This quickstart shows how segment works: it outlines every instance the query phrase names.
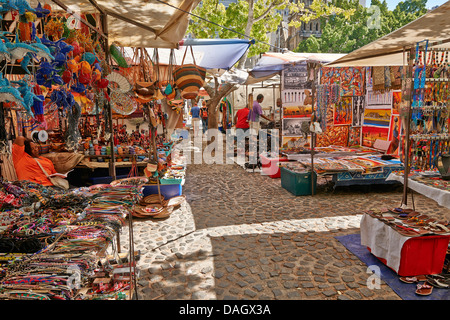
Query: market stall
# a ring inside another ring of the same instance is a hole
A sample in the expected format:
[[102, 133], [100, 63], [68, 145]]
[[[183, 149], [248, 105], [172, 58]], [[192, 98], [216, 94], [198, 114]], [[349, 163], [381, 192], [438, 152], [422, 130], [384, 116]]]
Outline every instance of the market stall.
[[[123, 3], [96, 1], [54, 1], [52, 5], [29, 1], [5, 1], [2, 5], [0, 49], [1, 53], [0, 136], [2, 148], [0, 199], [1, 197], [0, 299], [72, 300], [125, 299], [137, 298], [136, 283], [139, 273], [133, 237], [133, 217], [158, 219], [165, 218], [185, 199], [181, 196], [162, 197], [159, 186], [163, 183], [184, 180], [184, 158], [176, 152], [178, 140], [166, 134], [164, 129], [168, 114], [176, 112], [176, 107], [166, 111], [161, 108], [161, 99], [148, 91], [148, 84], [157, 60], [128, 60], [120, 46], [145, 46], [151, 36], [153, 47], [177, 48], [187, 26], [187, 13], [198, 3], [194, 1], [174, 1], [172, 7], [158, 2], [148, 11], [150, 4], [139, 1]], [[28, 137], [37, 146], [35, 159], [53, 185], [46, 186], [33, 182], [18, 179], [11, 148], [13, 141], [18, 137]], [[55, 183], [55, 179], [66, 180], [62, 178], [76, 174], [76, 169], [83, 168], [108, 170], [109, 181], [94, 180], [77, 188]], [[127, 121], [137, 114], [147, 122], [149, 127], [129, 133], [123, 126], [124, 117]], [[125, 255], [121, 253], [120, 234], [124, 225], [129, 227], [129, 251]], [[54, 165], [56, 173], [49, 177], [40, 163], [42, 158]], [[155, 193], [144, 195], [146, 186], [158, 186]], [[130, 77], [130, 69], [139, 71], [138, 78]], [[124, 176], [117, 175], [119, 167], [125, 167]], [[130, 9], [126, 14], [117, 12], [124, 6]], [[161, 135], [155, 130], [159, 124], [163, 129]]]
[[[280, 149], [281, 155], [263, 155], [263, 160], [274, 166], [285, 166], [285, 173], [289, 164], [277, 162], [306, 160], [311, 164], [307, 166], [290, 165], [291, 170], [295, 167], [298, 171], [290, 174], [302, 173], [306, 170], [315, 170], [315, 159], [332, 157], [333, 166], [320, 168], [320, 174], [332, 176], [335, 186], [383, 183], [398, 183], [392, 180], [385, 180], [391, 172], [401, 170], [403, 165], [399, 159], [402, 153], [399, 141], [401, 134], [401, 123], [399, 115], [399, 104], [401, 100], [401, 76], [402, 66], [350, 67], [333, 67], [322, 63], [329, 61], [337, 61], [345, 59], [346, 55], [307, 54], [274, 54], [270, 53], [263, 56], [251, 74], [265, 76], [282, 69], [281, 78], [282, 120]], [[342, 155], [356, 157], [361, 155], [378, 157], [384, 154], [390, 154], [372, 165], [379, 169], [382, 161], [383, 172], [361, 172], [359, 168], [348, 168]], [[280, 177], [279, 172], [268, 176]], [[381, 82], [379, 73], [384, 74]], [[340, 171], [335, 170], [340, 167]]]
[[[446, 58], [449, 48], [448, 34], [450, 26], [446, 17], [450, 9], [449, 1], [400, 29], [365, 46], [334, 62], [331, 66], [381, 66], [385, 64], [402, 65], [401, 98], [398, 108], [400, 128], [399, 154], [404, 165], [404, 169], [391, 173], [386, 180], [399, 181], [405, 185], [400, 208], [377, 208], [364, 212], [361, 222], [361, 241], [371, 252], [399, 275], [401, 281], [412, 283], [408, 277], [421, 275], [416, 291], [417, 295], [429, 295], [433, 289], [442, 289], [431, 275], [438, 275], [448, 276], [448, 270], [443, 269], [444, 261], [448, 256], [450, 228], [448, 220], [437, 220], [416, 211], [413, 196], [412, 206], [408, 202], [408, 191], [411, 189], [435, 200], [441, 205], [448, 207], [448, 201], [446, 177], [448, 167], [444, 164], [448, 148], [448, 62]], [[381, 73], [377, 85], [384, 83]]]

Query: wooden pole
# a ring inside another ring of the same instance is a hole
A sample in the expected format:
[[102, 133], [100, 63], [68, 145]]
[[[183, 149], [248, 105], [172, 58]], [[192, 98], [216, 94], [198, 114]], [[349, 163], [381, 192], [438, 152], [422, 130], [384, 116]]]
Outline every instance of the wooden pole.
[[[411, 106], [413, 98], [414, 78], [413, 76], [414, 72], [414, 64], [415, 48], [411, 46], [409, 54], [408, 68], [406, 70], [406, 74], [405, 79], [406, 83], [404, 89], [402, 93], [402, 99], [406, 104], [406, 117], [405, 144], [404, 173], [404, 182], [403, 191], [402, 206], [407, 206], [408, 178], [410, 170], [410, 161], [409, 157], [410, 141], [410, 126], [412, 111]], [[410, 80], [409, 82], [406, 80]]]
[[[310, 147], [311, 153], [311, 194], [314, 195], [314, 184], [315, 186], [314, 179], [314, 156], [315, 150], [314, 152], [315, 136], [315, 132], [311, 132], [311, 149]], [[313, 72], [312, 93], [311, 92], [312, 100], [312, 112], [311, 125], [313, 125], [312, 121], [315, 120], [315, 107], [314, 109], [315, 102], [316, 82], [316, 63], [314, 63], [313, 65], [312, 63]]]
[[280, 108], [280, 115], [279, 140], [279, 150], [281, 150], [282, 144], [282, 131], [283, 119], [282, 94], [282, 90], [281, 75], [281, 71], [280, 74], [279, 91], [281, 101]]

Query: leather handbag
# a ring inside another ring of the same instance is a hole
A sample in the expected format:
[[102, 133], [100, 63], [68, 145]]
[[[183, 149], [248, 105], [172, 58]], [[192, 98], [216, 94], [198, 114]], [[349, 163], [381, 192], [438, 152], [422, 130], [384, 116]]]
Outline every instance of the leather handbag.
[[206, 69], [197, 65], [196, 66], [195, 58], [193, 53], [192, 46], [190, 46], [190, 50], [192, 55], [193, 60], [193, 64], [184, 64], [184, 62], [188, 48], [186, 48], [181, 65], [174, 68], [173, 75], [174, 80], [177, 87], [181, 90], [181, 94], [182, 98], [187, 99], [193, 99], [197, 98], [199, 91], [203, 87], [206, 75]]
[[144, 98], [151, 98], [155, 93], [155, 89], [154, 82], [147, 82], [137, 81], [135, 85], [135, 91], [138, 95], [143, 97]]

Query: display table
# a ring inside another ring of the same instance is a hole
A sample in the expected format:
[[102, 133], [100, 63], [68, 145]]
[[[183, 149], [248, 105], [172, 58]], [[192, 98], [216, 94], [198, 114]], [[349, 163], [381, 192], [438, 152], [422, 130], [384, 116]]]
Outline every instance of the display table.
[[431, 274], [438, 274], [442, 272], [447, 249], [449, 243], [450, 235], [437, 235], [410, 237], [401, 234], [385, 223], [364, 213], [360, 223], [361, 245], [368, 247], [372, 254], [393, 270], [400, 276], [413, 276]]
[[[396, 158], [389, 160], [383, 160], [381, 155], [368, 155], [364, 156], [353, 156], [331, 157], [314, 157], [314, 171], [321, 176], [331, 176], [334, 183], [334, 187], [340, 186], [361, 185], [384, 184], [395, 184], [399, 181], [388, 181], [387, 179], [392, 172], [403, 170], [403, 164]], [[311, 158], [305, 157], [301, 159], [299, 157], [297, 161], [280, 164], [280, 166], [286, 167], [294, 172], [296, 168], [295, 162], [298, 162], [299, 172], [303, 168], [311, 169]]]
[[[408, 177], [408, 187], [417, 192], [427, 197], [436, 201], [440, 205], [447, 208], [450, 208], [450, 192], [445, 190], [440, 189], [435, 187], [418, 182]], [[395, 173], [391, 173], [386, 179], [388, 181], [396, 181], [404, 183], [404, 177], [401, 175]]]
[[392, 165], [394, 166], [387, 166], [383, 168], [382, 172], [368, 174], [364, 174], [359, 172], [346, 172], [333, 174], [333, 182], [335, 183], [335, 187], [337, 186], [360, 185], [383, 184], [397, 184], [398, 181], [388, 179], [392, 172], [396, 171], [403, 170], [403, 166]]

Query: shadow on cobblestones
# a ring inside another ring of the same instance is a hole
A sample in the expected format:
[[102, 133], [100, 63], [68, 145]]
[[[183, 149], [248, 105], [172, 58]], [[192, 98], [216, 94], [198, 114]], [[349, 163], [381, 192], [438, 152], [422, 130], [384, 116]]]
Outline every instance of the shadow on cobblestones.
[[[289, 300], [294, 299], [303, 300], [354, 299], [361, 300], [382, 298], [388, 300], [400, 299], [384, 282], [379, 289], [368, 290], [367, 279], [371, 274], [367, 273], [367, 266], [342, 246], [334, 237], [342, 233], [309, 233], [279, 233], [212, 238], [213, 251], [215, 255], [214, 263], [215, 289], [218, 300], [241, 299], [269, 300], [276, 299]], [[346, 232], [359, 232], [354, 229]]]

